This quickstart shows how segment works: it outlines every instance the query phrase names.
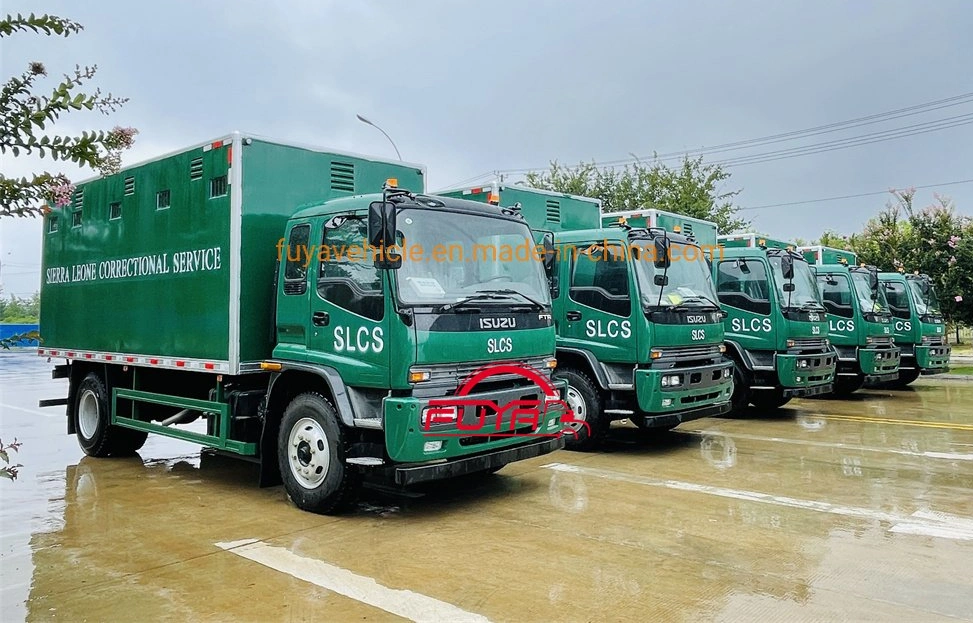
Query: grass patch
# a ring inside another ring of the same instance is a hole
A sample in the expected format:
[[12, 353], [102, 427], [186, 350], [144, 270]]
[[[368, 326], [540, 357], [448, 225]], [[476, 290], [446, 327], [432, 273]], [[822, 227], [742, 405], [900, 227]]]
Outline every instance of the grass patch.
[[973, 376], [973, 366], [950, 366], [949, 374], [966, 375]]

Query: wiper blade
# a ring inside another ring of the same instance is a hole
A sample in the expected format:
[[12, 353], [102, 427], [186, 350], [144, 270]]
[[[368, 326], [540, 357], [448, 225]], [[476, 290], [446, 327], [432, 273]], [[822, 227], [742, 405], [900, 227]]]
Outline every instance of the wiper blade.
[[[687, 297], [683, 300], [700, 300], [705, 301], [710, 304], [711, 308], [718, 310], [720, 309], [720, 305], [708, 297], [704, 295], [696, 295]], [[703, 309], [708, 309], [707, 307]]]
[[474, 301], [483, 300], [499, 300], [506, 297], [501, 296], [497, 296], [491, 293], [485, 292], [478, 292], [453, 303], [443, 305], [438, 309], [437, 313], [443, 313], [463, 306]]
[[544, 309], [545, 305], [539, 301], [515, 289], [495, 289], [491, 290], [481, 290], [481, 292], [492, 294], [515, 295], [519, 296], [529, 302], [538, 309]]
[[805, 303], [798, 308], [801, 311], [826, 311], [826, 309], [820, 304], [814, 301]]

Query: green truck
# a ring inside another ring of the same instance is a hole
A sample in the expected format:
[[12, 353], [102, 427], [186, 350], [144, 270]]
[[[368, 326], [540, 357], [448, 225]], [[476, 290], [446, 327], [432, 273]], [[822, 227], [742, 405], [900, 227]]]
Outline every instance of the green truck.
[[[541, 261], [508, 262], [472, 252], [475, 245], [532, 245], [528, 224], [512, 212], [479, 203], [424, 196], [424, 168], [235, 133], [76, 186], [70, 206], [51, 210], [44, 231], [40, 356], [68, 360], [54, 369], [55, 378], [70, 378], [68, 397], [42, 401], [41, 406], [66, 405], [68, 433], [75, 433], [85, 453], [95, 456], [129, 454], [139, 449], [151, 432], [260, 462], [261, 485], [282, 484], [298, 508], [327, 513], [349, 506], [364, 477], [404, 485], [469, 473], [495, 471], [507, 463], [563, 448], [556, 388], [550, 381], [556, 359], [550, 295]], [[430, 258], [444, 249], [463, 258]], [[534, 422], [523, 415], [533, 407]]]
[[[689, 420], [729, 412], [732, 389], [732, 362], [724, 357], [722, 317], [703, 250], [693, 237], [660, 227], [602, 226], [601, 204], [594, 199], [512, 185], [495, 185], [446, 191], [445, 196], [499, 204], [520, 212], [538, 236], [552, 237], [554, 262], [549, 273], [557, 338], [558, 378], [567, 382], [566, 402], [573, 414], [572, 435], [566, 437], [567, 448], [592, 449], [602, 440], [613, 420], [628, 419], [642, 429], [667, 429]], [[608, 221], [619, 221], [614, 214]]]
[[754, 234], [719, 235], [720, 253], [712, 263], [713, 276], [721, 305], [727, 316], [724, 320], [728, 356], [735, 362], [733, 406], [738, 411], [751, 404], [760, 409], [777, 409], [794, 397], [819, 395], [832, 392], [838, 357], [830, 342], [826, 315], [814, 275], [807, 262], [792, 243]]
[[948, 371], [951, 348], [945, 342], [945, 325], [935, 290], [928, 275], [922, 274], [905, 274], [901, 272], [880, 272], [879, 279], [891, 312], [895, 344], [901, 349], [901, 361], [898, 379], [893, 383], [903, 387], [913, 382], [921, 375], [935, 374]]
[[824, 305], [828, 313], [829, 337], [838, 354], [837, 372], [834, 384], [834, 393], [841, 395], [852, 393], [865, 385], [888, 383], [898, 380], [901, 350], [894, 343], [892, 319], [884, 289], [880, 287], [878, 269], [873, 266], [856, 266], [857, 257], [853, 252], [821, 246], [813, 246], [798, 249], [813, 267]]

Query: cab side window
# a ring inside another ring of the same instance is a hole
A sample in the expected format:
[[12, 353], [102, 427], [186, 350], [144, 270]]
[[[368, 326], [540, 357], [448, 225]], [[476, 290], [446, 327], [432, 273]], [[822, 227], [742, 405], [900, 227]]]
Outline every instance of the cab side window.
[[[334, 229], [325, 229], [322, 245], [318, 251], [320, 264], [317, 282], [317, 291], [320, 297], [359, 316], [378, 321], [384, 317], [384, 301], [382, 275], [380, 270], [375, 267], [371, 257], [365, 255], [363, 248], [367, 227], [364, 220], [349, 218]], [[358, 249], [349, 253], [354, 248]]]
[[293, 227], [290, 233], [286, 250], [284, 274], [284, 283], [283, 290], [285, 295], [297, 295], [307, 293], [307, 262], [306, 255], [310, 238], [310, 224], [301, 224]]
[[768, 277], [764, 263], [758, 260], [748, 260], [742, 259], [724, 260], [719, 262], [717, 272], [717, 291], [720, 302], [732, 307], [758, 314], [769, 315], [771, 310]]
[[852, 301], [853, 294], [849, 280], [845, 275], [819, 274], [817, 279], [823, 298], [823, 303], [828, 313], [843, 317], [851, 318], [855, 315]]
[[619, 245], [595, 245], [579, 250], [573, 264], [569, 294], [570, 298], [579, 303], [617, 316], [628, 317], [631, 313], [631, 302], [629, 290], [629, 273], [628, 264], [623, 248]]
[[883, 285], [888, 303], [894, 316], [898, 318], [909, 319], [911, 315], [911, 311], [909, 303], [909, 294], [906, 289], [906, 285], [898, 282], [884, 282]]

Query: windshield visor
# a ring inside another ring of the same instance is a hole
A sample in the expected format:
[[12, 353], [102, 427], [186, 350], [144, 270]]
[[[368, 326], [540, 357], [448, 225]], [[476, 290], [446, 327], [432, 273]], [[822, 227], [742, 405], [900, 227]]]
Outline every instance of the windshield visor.
[[[550, 305], [550, 294], [543, 268], [541, 251], [535, 244], [525, 223], [500, 218], [463, 213], [407, 208], [399, 212], [397, 220], [397, 244], [403, 251], [403, 264], [396, 272], [399, 302], [408, 305], [441, 305], [455, 302], [484, 291], [513, 290], [545, 305]], [[507, 294], [497, 304], [524, 303], [523, 299], [515, 294]]]

